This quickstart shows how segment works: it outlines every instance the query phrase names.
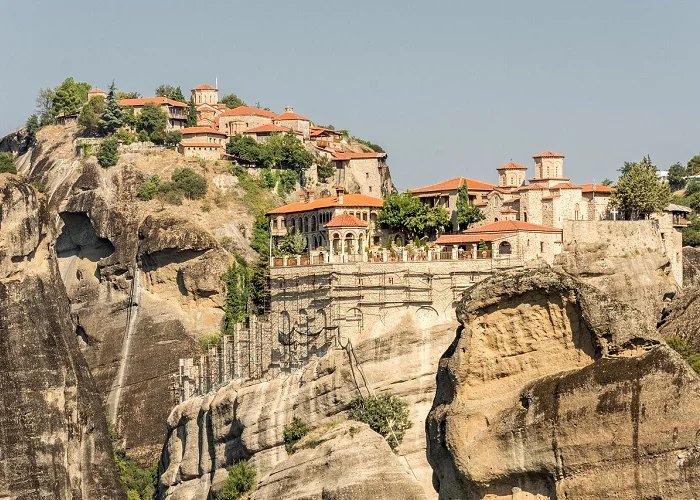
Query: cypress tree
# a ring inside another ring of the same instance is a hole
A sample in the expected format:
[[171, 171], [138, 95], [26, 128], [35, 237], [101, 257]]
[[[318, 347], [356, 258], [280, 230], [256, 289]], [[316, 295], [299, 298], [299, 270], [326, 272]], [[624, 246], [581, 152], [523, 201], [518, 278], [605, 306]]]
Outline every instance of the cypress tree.
[[123, 111], [116, 96], [114, 80], [109, 88], [105, 109], [101, 116], [99, 123], [101, 130], [107, 135], [115, 133], [119, 128], [123, 126]]
[[188, 117], [186, 123], [187, 127], [193, 127], [197, 126], [197, 112], [195, 104], [193, 98], [190, 98], [189, 102], [188, 111]]

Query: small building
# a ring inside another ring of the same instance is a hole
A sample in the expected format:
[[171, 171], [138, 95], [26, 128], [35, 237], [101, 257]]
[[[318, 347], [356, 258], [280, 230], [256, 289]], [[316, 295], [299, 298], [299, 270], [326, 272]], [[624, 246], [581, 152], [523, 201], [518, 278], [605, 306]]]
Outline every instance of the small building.
[[336, 186], [336, 196], [315, 199], [312, 189], [307, 190], [303, 201], [292, 203], [269, 211], [267, 215], [271, 223], [271, 233], [275, 245], [291, 231], [303, 235], [307, 242], [307, 251], [314, 252], [323, 247], [327, 251], [358, 255], [364, 252], [367, 245], [377, 246], [381, 244], [380, 238], [376, 228], [377, 215], [383, 204], [382, 199], [360, 194], [345, 194], [343, 186]]
[[260, 126], [273, 124], [273, 120], [277, 117], [276, 113], [267, 110], [255, 108], [247, 106], [240, 106], [233, 109], [228, 109], [219, 115], [219, 130], [229, 136], [238, 135], [249, 129]]
[[511, 161], [496, 168], [498, 175], [498, 186], [505, 188], [516, 188], [521, 186], [525, 183], [526, 173], [528, 169], [526, 166]]
[[391, 182], [389, 170], [386, 164], [387, 154], [374, 152], [343, 152], [333, 151], [330, 156], [335, 168], [335, 183], [346, 187], [349, 192], [355, 192], [372, 196], [382, 196], [389, 193], [393, 186]]
[[469, 200], [469, 204], [473, 206], [480, 206], [488, 194], [496, 187], [492, 184], [465, 178], [460, 176], [439, 183], [412, 189], [411, 194], [430, 206], [442, 206], [449, 212], [452, 225], [452, 230], [456, 232], [460, 229], [457, 220], [457, 200], [459, 189], [466, 184]]
[[303, 137], [301, 133], [288, 128], [273, 124], [266, 124], [246, 130], [241, 134], [252, 137], [259, 143], [265, 143], [273, 134], [286, 133], [292, 133], [303, 143]]
[[182, 142], [186, 143], [190, 142], [195, 143], [209, 143], [222, 146], [225, 144], [227, 136], [219, 130], [207, 127], [187, 127], [182, 129], [181, 128], [182, 138]]
[[214, 105], [218, 103], [218, 89], [210, 85], [206, 84], [201, 84], [191, 90], [191, 96], [196, 107], [197, 106], [203, 104]]
[[88, 101], [95, 97], [99, 96], [106, 100], [107, 94], [104, 90], [98, 88], [94, 88], [89, 91], [88, 92]]
[[170, 99], [166, 97], [155, 97], [128, 99], [121, 99], [119, 104], [123, 107], [132, 108], [135, 116], [140, 114], [144, 106], [148, 103], [154, 103], [159, 105], [166, 114], [168, 118], [167, 125], [168, 130], [174, 129], [179, 130], [185, 128], [187, 120], [187, 112], [188, 104]]
[[322, 149], [329, 148], [333, 149], [335, 145], [340, 144], [343, 138], [343, 134], [335, 130], [319, 127], [310, 127], [310, 139], [318, 148]]
[[441, 247], [441, 251], [451, 252], [453, 247], [457, 247], [459, 259], [478, 259], [483, 258], [506, 259], [523, 263], [540, 259], [552, 265], [554, 256], [562, 252], [562, 229], [528, 223], [520, 221], [509, 220], [501, 221], [470, 229], [462, 233], [441, 235], [435, 243]]
[[196, 157], [209, 160], [216, 160], [220, 159], [224, 150], [223, 145], [209, 142], [191, 142], [183, 143], [181, 142], [178, 146], [178, 151], [186, 157]]
[[224, 104], [219, 103], [211, 104], [205, 103], [196, 106], [197, 114], [197, 126], [212, 127], [218, 128], [218, 119], [220, 115], [228, 109]]
[[301, 115], [294, 113], [293, 107], [289, 106], [285, 108], [285, 112], [276, 117], [273, 122], [276, 125], [289, 128], [297, 132], [302, 134], [304, 140], [309, 140], [310, 134], [311, 120]]
[[582, 197], [586, 200], [588, 207], [588, 220], [604, 220], [610, 217], [608, 207], [610, 196], [616, 191], [613, 187], [592, 183], [581, 185]]

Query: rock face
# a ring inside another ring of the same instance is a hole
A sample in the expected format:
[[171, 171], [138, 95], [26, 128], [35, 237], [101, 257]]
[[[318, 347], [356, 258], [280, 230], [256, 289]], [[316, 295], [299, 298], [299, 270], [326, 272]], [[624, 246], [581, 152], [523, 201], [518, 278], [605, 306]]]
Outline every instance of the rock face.
[[101, 400], [76, 341], [76, 328], [71, 319], [68, 298], [59, 275], [56, 259], [49, 247], [51, 236], [45, 203], [38, 200], [32, 188], [11, 176], [0, 173], [0, 408], [0, 497], [20, 500], [40, 498], [73, 499], [117, 499], [125, 498], [116, 473]]
[[353, 500], [357, 499], [420, 500], [427, 498], [419, 484], [403, 467], [384, 439], [365, 424], [347, 421], [332, 427], [319, 435], [308, 435], [295, 446], [296, 451], [286, 460], [280, 463], [258, 487], [251, 496], [251, 500], [276, 500], [282, 498], [289, 500], [316, 499]]
[[[344, 416], [351, 400], [358, 394], [358, 388], [366, 395], [368, 385], [377, 394], [389, 392], [407, 401], [413, 426], [408, 430], [398, 450], [399, 466], [393, 477], [404, 477], [408, 473], [417, 477], [424, 495], [433, 499], [432, 472], [425, 458], [425, 437], [422, 424], [429, 410], [435, 387], [435, 372], [441, 352], [447, 347], [457, 325], [456, 320], [435, 325], [417, 324], [414, 317], [408, 314], [386, 335], [357, 341], [351, 358], [346, 350], [338, 349], [307, 364], [303, 370], [267, 381], [245, 385], [235, 381], [213, 393], [186, 401], [174, 408], [168, 420], [168, 434], [161, 457], [160, 470], [159, 498], [171, 500], [205, 500], [226, 478], [226, 467], [246, 457], [258, 471], [258, 479], [264, 482], [273, 470], [281, 471], [289, 459], [283, 444], [283, 428], [296, 416], [313, 428], [321, 427]], [[370, 461], [369, 452], [359, 447], [353, 460]], [[359, 471], [348, 469], [346, 476], [359, 475]], [[329, 449], [338, 449], [329, 439]], [[348, 438], [337, 436], [341, 442]]]
[[683, 247], [683, 286], [700, 286], [700, 248], [690, 247]]
[[697, 352], [700, 352], [700, 287], [689, 287], [683, 289], [667, 306], [664, 310], [663, 314], [658, 326], [659, 333], [665, 338], [674, 337], [679, 337], [685, 341], [687, 345]]
[[697, 446], [700, 433], [700, 378], [660, 337], [634, 309], [571, 277], [549, 270], [528, 270], [496, 275], [469, 289], [456, 309], [461, 326], [456, 338], [439, 363], [435, 402], [426, 422], [429, 460], [435, 472], [434, 480], [441, 499], [489, 499], [693, 498], [700, 485], [700, 452]]

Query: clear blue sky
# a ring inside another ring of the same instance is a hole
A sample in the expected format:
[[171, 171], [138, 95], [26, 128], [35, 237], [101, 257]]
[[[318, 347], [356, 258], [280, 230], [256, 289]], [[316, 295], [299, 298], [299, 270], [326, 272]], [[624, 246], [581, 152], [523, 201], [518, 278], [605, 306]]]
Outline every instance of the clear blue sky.
[[32, 113], [38, 88], [57, 85], [68, 75], [105, 89], [114, 77], [119, 88], [151, 96], [158, 84], [181, 85], [187, 96], [191, 87], [218, 78], [221, 94], [235, 92], [250, 104], [257, 102], [280, 112], [286, 104], [320, 124], [330, 123], [386, 148], [393, 177], [400, 190], [461, 175], [495, 183], [495, 167], [511, 159], [532, 167], [531, 155], [548, 148], [566, 154], [565, 173], [578, 183], [612, 177], [623, 161], [639, 159], [648, 152], [660, 169], [700, 152], [697, 127], [699, 71], [697, 61], [700, 1], [617, 1], [417, 1], [285, 2], [183, 1], [156, 2], [123, 0], [118, 2], [85, 1], [55, 2], [25, 0], [2, 3], [0, 102], [0, 136], [15, 129]]

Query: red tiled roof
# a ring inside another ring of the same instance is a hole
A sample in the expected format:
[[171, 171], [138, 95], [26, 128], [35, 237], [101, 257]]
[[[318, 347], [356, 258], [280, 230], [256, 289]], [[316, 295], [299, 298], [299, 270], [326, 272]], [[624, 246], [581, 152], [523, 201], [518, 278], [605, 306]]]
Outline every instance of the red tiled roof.
[[595, 192], [596, 193], [610, 194], [615, 192], [615, 188], [598, 184], [582, 184], [581, 187], [583, 193]]
[[533, 158], [562, 158], [566, 157], [562, 154], [552, 151], [547, 150], [549, 151], [544, 151], [535, 155], [533, 155]]
[[336, 196], [320, 198], [310, 202], [297, 202], [286, 205], [267, 212], [268, 215], [302, 212], [323, 208], [342, 206], [347, 207], [371, 207], [380, 208], [383, 203], [382, 199], [360, 194], [343, 194], [343, 203], [339, 203]]
[[446, 245], [466, 243], [477, 243], [482, 240], [487, 241], [493, 241], [497, 239], [505, 237], [507, 235], [494, 233], [492, 234], [476, 235], [463, 233], [461, 234], [442, 234], [434, 243], [441, 245]]
[[208, 147], [223, 148], [223, 146], [219, 144], [215, 143], [201, 142], [182, 142], [181, 145], [185, 147]]
[[92, 88], [88, 93], [88, 94], [101, 93], [105, 94], [107, 93], [103, 90], [98, 88]]
[[284, 112], [276, 117], [276, 120], [298, 120], [311, 121], [311, 120], [303, 116], [293, 112]]
[[528, 184], [530, 185], [525, 185], [518, 188], [518, 191], [537, 190], [544, 190], [548, 189], [545, 185], [541, 184]]
[[206, 84], [201, 84], [191, 89], [194, 90], [219, 90], [214, 87], [210, 85]]
[[293, 130], [287, 127], [284, 127], [272, 124], [265, 124], [260, 126], [254, 127], [246, 130], [242, 133], [263, 133], [284, 132], [294, 132]]
[[560, 198], [560, 195], [550, 195], [552, 196], [547, 196], [542, 198], [542, 201], [550, 201], [555, 199]]
[[324, 227], [328, 228], [335, 227], [366, 227], [369, 225], [365, 222], [352, 215], [348, 214], [341, 214], [332, 218]]
[[511, 161], [503, 165], [499, 166], [496, 170], [500, 171], [501, 170], [526, 170], [529, 168], [525, 166]]
[[277, 117], [276, 113], [262, 109], [255, 108], [247, 106], [238, 106], [238, 107], [231, 109], [226, 110], [221, 116], [228, 116], [251, 115], [260, 116], [273, 119]]
[[216, 129], [208, 127], [203, 127], [200, 126], [196, 127], [187, 127], [179, 130], [183, 135], [194, 134], [203, 134], [205, 133], [218, 135], [222, 136], [226, 136], [226, 134]]
[[465, 232], [469, 234], [488, 233], [503, 233], [519, 231], [555, 232], [561, 232], [561, 229], [552, 227], [539, 225], [521, 221], [497, 221], [497, 222], [474, 228], [469, 229]]
[[549, 189], [578, 189], [581, 187], [580, 186], [573, 184], [569, 182], [563, 182], [554, 185]]
[[511, 208], [505, 208], [501, 210], [500, 213], [504, 214], [513, 213], [518, 213], [517, 211]]
[[167, 104], [169, 106], [186, 108], [189, 104], [177, 101], [164, 97], [157, 97], [140, 98], [132, 99], [121, 99], [119, 103], [122, 106], [130, 107], [135, 106], [142, 106], [148, 103], [153, 103], [161, 105]]
[[343, 134], [335, 130], [323, 128], [321, 127], [311, 127], [310, 130], [310, 136], [312, 137], [316, 137], [324, 134], [324, 133], [336, 135], [341, 135]]
[[348, 160], [357, 159], [378, 158], [382, 158], [386, 157], [386, 153], [366, 152], [359, 153], [355, 152], [336, 152], [332, 152], [332, 156], [331, 160], [336, 161]]
[[458, 190], [466, 181], [468, 190], [472, 190], [489, 191], [493, 190], [496, 186], [492, 184], [465, 178], [460, 176], [435, 184], [421, 187], [411, 190], [412, 194], [439, 191]]

